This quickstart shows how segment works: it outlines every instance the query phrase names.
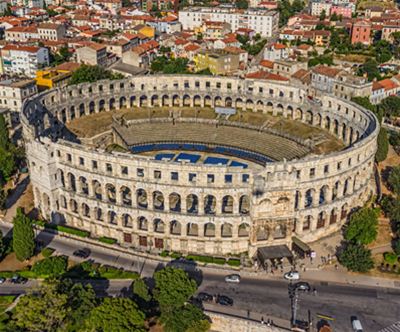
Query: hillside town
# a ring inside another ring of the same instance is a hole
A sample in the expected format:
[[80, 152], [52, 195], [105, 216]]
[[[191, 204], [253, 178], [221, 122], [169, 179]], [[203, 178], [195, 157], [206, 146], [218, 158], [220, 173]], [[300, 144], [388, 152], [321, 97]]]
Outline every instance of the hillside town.
[[400, 50], [400, 4], [389, 0], [0, 0], [0, 331], [83, 331], [218, 332], [240, 331], [271, 332], [286, 331], [323, 332], [400, 331]]

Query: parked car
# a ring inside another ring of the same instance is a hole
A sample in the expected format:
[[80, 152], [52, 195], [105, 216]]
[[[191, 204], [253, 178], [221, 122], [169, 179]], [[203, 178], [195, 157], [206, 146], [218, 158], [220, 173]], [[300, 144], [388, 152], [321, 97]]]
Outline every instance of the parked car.
[[354, 331], [357, 332], [363, 332], [363, 329], [360, 321], [356, 316], [352, 316], [351, 319], [352, 326]]
[[18, 275], [14, 275], [10, 280], [11, 283], [18, 284], [25, 284], [28, 280], [28, 279]]
[[232, 274], [225, 277], [225, 282], [232, 283], [240, 283], [241, 278], [240, 275], [236, 274]]
[[73, 252], [73, 255], [77, 257], [85, 259], [89, 257], [91, 253], [91, 250], [87, 248], [82, 248], [84, 249], [79, 249]]
[[0, 284], [3, 284], [6, 280], [6, 278], [2, 277], [0, 277]]
[[294, 284], [295, 289], [302, 291], [309, 292], [311, 289], [311, 285], [310, 287], [309, 283], [305, 282], [298, 282]]
[[284, 278], [287, 280], [298, 280], [300, 279], [300, 275], [299, 272], [295, 271], [292, 271], [288, 272], [284, 274]]
[[197, 296], [197, 300], [198, 299], [203, 302], [211, 302], [213, 300], [213, 296], [210, 294], [204, 292], [200, 292]]
[[216, 303], [217, 303], [224, 306], [232, 306], [233, 304], [233, 299], [229, 298], [228, 296], [220, 295], [218, 297], [217, 295]]

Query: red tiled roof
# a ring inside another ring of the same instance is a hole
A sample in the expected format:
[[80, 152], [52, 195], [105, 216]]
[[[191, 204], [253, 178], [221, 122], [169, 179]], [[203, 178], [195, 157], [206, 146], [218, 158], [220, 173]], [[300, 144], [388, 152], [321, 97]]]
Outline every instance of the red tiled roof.
[[268, 68], [273, 69], [274, 62], [273, 61], [265, 60], [261, 60], [260, 62], [260, 66]]
[[271, 73], [264, 71], [260, 71], [252, 73], [246, 75], [246, 78], [259, 79], [271, 80], [278, 81], [289, 81], [289, 79], [280, 75]]
[[36, 46], [32, 46], [20, 45], [7, 44], [2, 50], [19, 51], [23, 51], [32, 53], [36, 53], [40, 48]]
[[342, 70], [335, 68], [322, 65], [318, 65], [312, 69], [313, 71], [314, 72], [318, 74], [330, 77], [334, 77]]

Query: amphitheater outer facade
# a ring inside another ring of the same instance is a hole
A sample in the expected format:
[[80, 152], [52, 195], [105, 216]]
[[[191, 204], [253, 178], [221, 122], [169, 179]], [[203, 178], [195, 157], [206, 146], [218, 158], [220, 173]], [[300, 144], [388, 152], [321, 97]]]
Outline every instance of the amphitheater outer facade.
[[[215, 255], [224, 255], [248, 252], [251, 257], [259, 247], [283, 244], [290, 245], [293, 235], [309, 243], [339, 230], [351, 210], [364, 204], [375, 193], [374, 162], [379, 126], [373, 114], [353, 103], [326, 95], [321, 98], [322, 105], [312, 105], [307, 99], [306, 92], [295, 86], [246, 79], [179, 75], [175, 76], [142, 76], [116, 81], [103, 81], [47, 91], [26, 101], [23, 108], [22, 121], [35, 205], [47, 219], [90, 231], [92, 235], [113, 237], [123, 245], [136, 248], [168, 250]], [[136, 155], [114, 152], [110, 153], [76, 142], [69, 137], [65, 124], [73, 119], [97, 112], [129, 106], [155, 106], [229, 106], [291, 118], [326, 130], [341, 139], [346, 146], [343, 150], [325, 155], [309, 155], [300, 159], [267, 163], [261, 169], [170, 163]], [[217, 201], [213, 215], [205, 213], [204, 204], [210, 195]], [[153, 199], [163, 195], [163, 205], [156, 206]], [[186, 204], [197, 202], [196, 210], [188, 211]], [[172, 208], [169, 203], [179, 199], [179, 209]], [[228, 212], [223, 209], [227, 200], [232, 204]], [[163, 176], [154, 178], [155, 171]], [[211, 184], [209, 175], [214, 176]]]

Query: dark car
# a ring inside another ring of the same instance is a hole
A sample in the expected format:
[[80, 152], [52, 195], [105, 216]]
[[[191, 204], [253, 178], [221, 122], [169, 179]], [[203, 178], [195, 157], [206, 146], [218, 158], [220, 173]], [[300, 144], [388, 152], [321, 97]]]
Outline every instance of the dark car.
[[11, 283], [18, 284], [24, 284], [29, 280], [26, 278], [22, 277], [18, 275], [14, 275], [10, 280]]
[[197, 299], [203, 302], [211, 302], [213, 300], [213, 296], [209, 294], [204, 292], [200, 292], [197, 296]]
[[232, 299], [228, 297], [223, 295], [219, 295], [217, 298], [216, 303], [217, 303], [224, 306], [232, 306], [233, 304], [233, 299]]
[[91, 252], [90, 249], [86, 248], [82, 249], [79, 249], [73, 252], [73, 255], [77, 257], [83, 258], [85, 259], [89, 257]]
[[311, 289], [310, 285], [308, 284], [310, 283], [304, 282], [298, 282], [294, 284], [294, 288], [301, 291], [309, 292]]

